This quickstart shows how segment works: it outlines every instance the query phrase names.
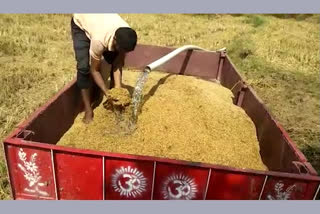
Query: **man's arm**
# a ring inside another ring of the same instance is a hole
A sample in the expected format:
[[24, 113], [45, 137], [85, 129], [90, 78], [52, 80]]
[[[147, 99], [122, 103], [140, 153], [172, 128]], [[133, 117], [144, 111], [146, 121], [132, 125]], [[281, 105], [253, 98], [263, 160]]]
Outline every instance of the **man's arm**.
[[107, 91], [106, 86], [100, 72], [99, 73], [100, 67], [100, 65], [101, 61], [93, 58], [94, 57], [90, 56], [91, 58], [91, 62], [90, 71], [95, 82], [105, 95]]
[[122, 86], [122, 80], [121, 82], [122, 78], [122, 67], [120, 67], [115, 71], [113, 72], [114, 80], [114, 87], [117, 88], [121, 88]]
[[124, 65], [125, 54], [120, 52], [114, 63], [113, 64], [114, 69], [113, 73], [114, 81], [114, 87], [117, 88], [121, 88], [122, 86], [122, 68]]

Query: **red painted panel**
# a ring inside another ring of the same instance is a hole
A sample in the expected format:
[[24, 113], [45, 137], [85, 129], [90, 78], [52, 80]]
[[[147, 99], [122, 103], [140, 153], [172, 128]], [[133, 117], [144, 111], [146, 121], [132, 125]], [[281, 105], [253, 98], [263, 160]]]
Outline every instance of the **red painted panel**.
[[102, 157], [93, 156], [87, 155], [82, 155], [74, 153], [70, 153], [57, 152], [55, 155], [56, 179], [57, 180], [58, 194], [59, 199], [64, 200], [102, 200], [103, 194]]
[[154, 190], [154, 199], [157, 200], [203, 200], [205, 194], [209, 172], [209, 169], [200, 168], [188, 166], [184, 166], [158, 163], [156, 169], [155, 183]]
[[315, 182], [309, 181], [299, 180], [283, 178], [273, 177], [269, 177], [266, 183], [261, 199], [264, 200], [312, 200], [319, 184], [319, 182]]
[[[220, 56], [220, 52], [214, 52], [196, 51], [188, 50], [190, 51], [185, 51], [179, 54], [167, 62], [155, 69], [169, 73], [173, 73], [177, 74], [190, 75], [204, 78], [209, 79], [215, 79], [217, 75], [218, 68]], [[143, 69], [147, 65], [175, 50], [177, 48], [172, 48], [156, 46], [146, 45], [137, 45], [134, 51], [127, 54], [125, 62], [125, 66], [132, 67], [138, 69]]]
[[34, 149], [30, 147], [18, 146], [7, 145], [6, 149], [8, 160], [9, 171], [10, 171], [12, 185], [14, 189], [15, 198], [36, 199], [36, 200], [43, 199], [55, 199], [55, 188], [51, 160], [51, 155], [50, 150], [38, 149]]
[[229, 57], [225, 57], [224, 60], [223, 66], [222, 68], [220, 81], [223, 86], [231, 90], [234, 95], [234, 103], [236, 103], [238, 96], [238, 94], [243, 86], [244, 86], [242, 77], [240, 75], [232, 63]]
[[259, 199], [259, 196], [266, 176], [240, 173], [231, 173], [227, 171], [212, 171], [209, 184], [206, 200], [255, 200]]
[[154, 162], [148, 161], [130, 161], [118, 159], [110, 159], [105, 161], [105, 169], [106, 191], [105, 195], [107, 200], [150, 200], [151, 198], [152, 187], [154, 166]]
[[[82, 102], [79, 88], [75, 83], [75, 79], [66, 86], [66, 87], [62, 89], [51, 99], [45, 104], [38, 109], [32, 117], [30, 123], [26, 123], [22, 124], [28, 130], [32, 130], [34, 134], [33, 134], [31, 138], [33, 141], [44, 142], [52, 144], [56, 144], [57, 142], [72, 125], [76, 117], [82, 108]], [[49, 126], [46, 124], [50, 124]]]

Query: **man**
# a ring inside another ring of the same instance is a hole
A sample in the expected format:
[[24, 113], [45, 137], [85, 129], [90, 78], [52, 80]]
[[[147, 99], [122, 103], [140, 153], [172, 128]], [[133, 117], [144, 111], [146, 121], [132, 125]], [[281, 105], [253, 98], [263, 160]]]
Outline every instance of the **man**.
[[111, 83], [111, 87], [121, 88], [122, 68], [124, 64], [124, 59], [126, 53], [134, 50], [137, 42], [137, 33], [117, 14], [74, 14], [71, 23], [71, 29], [76, 61], [77, 61], [77, 84], [81, 91], [81, 95], [84, 103], [85, 113], [83, 120], [84, 123], [90, 123], [93, 119], [93, 110], [91, 104], [90, 92], [89, 89], [92, 89], [92, 79], [105, 96], [107, 92], [106, 85], [103, 76], [105, 75], [104, 70], [108, 69], [108, 65], [111, 65], [110, 73]]

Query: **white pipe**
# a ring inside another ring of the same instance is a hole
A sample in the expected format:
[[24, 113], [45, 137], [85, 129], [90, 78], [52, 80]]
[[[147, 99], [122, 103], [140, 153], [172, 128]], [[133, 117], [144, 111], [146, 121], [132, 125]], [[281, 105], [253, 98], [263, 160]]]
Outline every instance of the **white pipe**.
[[[200, 50], [210, 52], [218, 52], [216, 51], [211, 51], [201, 48], [197, 46], [191, 45], [186, 45], [181, 47], [180, 47], [166, 55], [155, 61], [145, 67], [144, 71], [149, 72], [160, 66], [168, 61], [180, 53], [186, 50]], [[223, 48], [219, 50], [217, 51], [224, 51], [227, 49]]]

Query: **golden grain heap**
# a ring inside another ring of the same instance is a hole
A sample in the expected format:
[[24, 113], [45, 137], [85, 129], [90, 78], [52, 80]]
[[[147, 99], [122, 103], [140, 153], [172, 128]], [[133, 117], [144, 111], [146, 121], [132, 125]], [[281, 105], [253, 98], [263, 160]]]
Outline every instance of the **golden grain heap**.
[[127, 90], [123, 88], [114, 88], [110, 90], [109, 90], [107, 95], [106, 102], [104, 103], [108, 104], [112, 104], [112, 106], [106, 108], [119, 107], [125, 107], [129, 105], [131, 100], [130, 98], [130, 94], [129, 94], [128, 90]]
[[[216, 83], [203, 80], [194, 77], [168, 74], [159, 72], [151, 72], [143, 90], [143, 100], [135, 131], [130, 135], [123, 134], [123, 124], [119, 126], [119, 118], [110, 110], [101, 105], [94, 110], [95, 116], [94, 120], [89, 126], [80, 122], [84, 114], [79, 114], [70, 130], [62, 138], [57, 144], [79, 148], [121, 153], [162, 157], [174, 159], [225, 165], [240, 168], [267, 170], [261, 159], [259, 152], [259, 145], [254, 124], [242, 109], [234, 105], [232, 101], [233, 96], [230, 90]], [[123, 78], [124, 88], [132, 94], [139, 72], [123, 71]], [[128, 115], [129, 108], [126, 108], [124, 115]]]

